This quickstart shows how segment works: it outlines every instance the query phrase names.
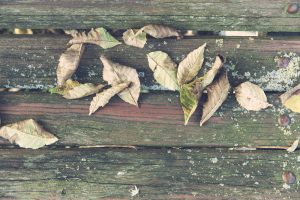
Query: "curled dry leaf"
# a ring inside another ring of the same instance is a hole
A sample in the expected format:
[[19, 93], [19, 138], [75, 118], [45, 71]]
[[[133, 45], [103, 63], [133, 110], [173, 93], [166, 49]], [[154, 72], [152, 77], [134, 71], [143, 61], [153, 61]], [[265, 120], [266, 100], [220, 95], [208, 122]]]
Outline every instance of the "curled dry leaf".
[[288, 148], [287, 147], [287, 151], [291, 153], [292, 152], [294, 152], [297, 148], [299, 143], [299, 139], [298, 139], [294, 141], [292, 145]]
[[176, 77], [177, 67], [176, 63], [173, 62], [169, 56], [165, 53], [161, 51], [156, 51], [148, 54], [147, 55], [149, 66], [153, 73], [155, 80], [163, 86], [169, 89], [174, 91], [179, 89], [179, 88]]
[[113, 37], [106, 29], [102, 28], [98, 28], [94, 29], [92, 27], [91, 31], [86, 34], [85, 32], [77, 33], [72, 34], [73, 37], [74, 38], [69, 41], [68, 45], [85, 43], [100, 45], [99, 46], [105, 49], [111, 48], [117, 45], [121, 44], [121, 42], [120, 42]]
[[28, 119], [30, 120], [21, 121], [13, 124], [2, 126], [0, 130], [0, 136], [4, 138], [9, 140], [11, 143], [15, 143], [21, 147], [26, 148], [37, 149], [42, 147], [46, 145], [49, 145], [59, 140], [55, 137], [55, 136], [48, 132], [43, 129], [37, 122], [32, 119]]
[[179, 63], [177, 74], [177, 79], [180, 86], [190, 81], [195, 78], [202, 66], [204, 59], [204, 52], [206, 45], [206, 43], [189, 53], [185, 59]]
[[137, 71], [135, 69], [116, 63], [115, 63], [108, 59], [104, 56], [101, 56], [100, 59], [102, 62], [104, 67], [103, 72], [103, 79], [112, 85], [116, 85], [125, 82], [131, 82], [130, 87], [127, 88], [123, 91], [118, 94], [119, 97], [130, 104], [138, 106], [138, 100], [140, 93], [140, 82]]
[[143, 31], [148, 34], [155, 38], [163, 38], [170, 37], [174, 36], [179, 38], [182, 37], [180, 33], [175, 29], [174, 28], [162, 25], [154, 24], [149, 24], [151, 25], [147, 25], [142, 28]]
[[77, 99], [91, 95], [95, 93], [97, 93], [106, 85], [101, 84], [95, 85], [91, 83], [88, 83], [82, 84], [76, 81], [69, 79], [69, 81], [68, 79], [63, 87], [58, 87], [52, 88], [49, 90], [51, 94], [56, 93], [62, 95], [63, 95], [64, 98], [69, 99]]
[[190, 83], [182, 85], [180, 91], [180, 100], [181, 104], [184, 114], [185, 125], [187, 124], [190, 118], [196, 109], [198, 105], [199, 100], [205, 88], [212, 83], [214, 78], [221, 68], [222, 68], [223, 64], [222, 62], [218, 62], [219, 58], [219, 56], [217, 56], [216, 61], [213, 65], [211, 69], [202, 77], [196, 79]]
[[62, 87], [65, 83], [65, 81], [69, 79], [74, 73], [78, 67], [82, 54], [84, 50], [84, 45], [82, 44], [75, 44], [70, 47], [61, 55], [57, 69], [57, 83], [58, 87]]
[[122, 91], [129, 86], [130, 83], [128, 82], [126, 83], [122, 83], [115, 85], [114, 84], [111, 88], [107, 89], [100, 93], [96, 94], [96, 95], [91, 102], [89, 110], [89, 115], [90, 115], [96, 111], [99, 107], [103, 107], [108, 103], [111, 98]]
[[66, 91], [63, 96], [64, 98], [69, 99], [77, 99], [91, 95], [99, 92], [104, 86], [103, 84], [93, 85], [95, 84], [90, 83], [86, 83], [84, 84], [80, 84], [80, 85], [75, 87], [71, 89]]
[[250, 82], [245, 82], [236, 87], [235, 91], [235, 95], [238, 102], [242, 107], [248, 110], [257, 111], [264, 109], [273, 105], [267, 102], [267, 98], [263, 90], [258, 86]]
[[286, 92], [280, 96], [281, 101], [283, 105], [294, 112], [296, 112], [300, 113], [300, 84], [297, 85], [297, 86]]
[[202, 117], [200, 122], [200, 126], [202, 126], [216, 111], [222, 104], [226, 99], [228, 95], [228, 93], [230, 89], [230, 82], [229, 84], [227, 73], [223, 73], [221, 77], [217, 80], [213, 82], [210, 86], [207, 87], [208, 97], [208, 99], [206, 103], [204, 103], [203, 108], [203, 112]]
[[146, 37], [146, 33], [137, 29], [130, 29], [123, 33], [123, 37], [124, 43], [128, 45], [133, 46], [140, 48], [143, 48], [146, 43], [147, 39]]

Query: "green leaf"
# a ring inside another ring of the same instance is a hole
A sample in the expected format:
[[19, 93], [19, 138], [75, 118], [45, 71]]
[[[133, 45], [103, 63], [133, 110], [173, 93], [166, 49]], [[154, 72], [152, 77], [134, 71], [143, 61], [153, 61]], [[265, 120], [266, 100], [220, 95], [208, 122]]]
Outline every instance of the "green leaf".
[[217, 56], [215, 62], [210, 70], [202, 77], [196, 79], [190, 83], [182, 85], [180, 91], [180, 100], [184, 114], [185, 125], [187, 124], [190, 118], [195, 111], [198, 105], [199, 100], [205, 88], [212, 83], [216, 75], [219, 71], [223, 65], [223, 59], [219, 56]]
[[185, 124], [186, 126], [190, 118], [195, 111], [198, 105], [199, 100], [202, 94], [203, 90], [201, 83], [203, 79], [201, 76], [200, 78], [196, 79], [192, 82], [191, 83], [182, 85], [182, 86], [180, 90], [180, 100], [182, 108], [184, 113], [184, 118]]

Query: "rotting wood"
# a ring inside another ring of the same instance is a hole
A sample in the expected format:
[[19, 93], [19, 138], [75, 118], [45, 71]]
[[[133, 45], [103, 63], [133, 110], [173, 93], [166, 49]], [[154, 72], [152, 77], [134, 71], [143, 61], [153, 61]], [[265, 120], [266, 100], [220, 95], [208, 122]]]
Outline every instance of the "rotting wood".
[[[102, 65], [99, 59], [99, 54], [104, 54], [116, 62], [136, 68], [138, 70], [142, 85], [146, 88], [160, 90], [162, 89], [154, 80], [152, 73], [148, 66], [146, 55], [150, 52], [160, 50], [169, 54], [174, 61], [178, 63], [192, 50], [207, 42], [207, 47], [205, 63], [207, 64], [212, 63], [216, 55], [220, 53], [227, 57], [227, 61], [226, 66], [229, 70], [230, 81], [234, 86], [243, 81], [249, 80], [261, 86], [267, 91], [283, 91], [295, 85], [299, 82], [300, 64], [300, 42], [299, 37], [267, 38], [232, 38], [210, 37], [202, 37], [200, 38], [186, 38], [181, 40], [171, 39], [149, 39], [147, 44], [144, 49], [139, 49], [125, 45], [120, 45], [114, 48], [107, 50], [103, 50], [96, 46], [92, 46], [88, 45], [81, 61], [75, 77], [82, 82], [90, 82], [97, 83], [102, 81]], [[0, 87], [17, 87], [31, 89], [53, 87], [56, 81], [56, 69], [59, 57], [66, 48], [66, 44], [70, 38], [65, 36], [55, 36], [51, 35], [45, 36], [38, 35], [30, 36], [10, 36], [0, 36]], [[280, 60], [283, 55], [287, 56], [283, 67]], [[287, 70], [285, 65], [291, 63], [291, 67]]]
[[[18, 93], [1, 93], [0, 98], [0, 109], [2, 124], [6, 124], [29, 118], [37, 119], [43, 126], [47, 130], [56, 135], [59, 139], [58, 145], [92, 146], [97, 145], [106, 145], [161, 146], [168, 146], [189, 147], [193, 146], [204, 147], [258, 147], [276, 146], [279, 148], [290, 146], [294, 140], [298, 138], [300, 129], [299, 124], [300, 117], [299, 114], [293, 113], [282, 107], [279, 98], [279, 94], [268, 95], [268, 100], [275, 106], [258, 112], [244, 110], [237, 103], [233, 95], [230, 96], [208, 122], [203, 127], [199, 127], [201, 109], [197, 110], [187, 126], [184, 126], [183, 115], [179, 101], [179, 94], [174, 92], [160, 92], [142, 94], [139, 101], [140, 109], [123, 102], [118, 98], [113, 98], [109, 104], [105, 107], [96, 112], [92, 116], [88, 116], [89, 103], [92, 97], [75, 100], [68, 100], [64, 99], [58, 95], [50, 95], [49, 93], [29, 92], [20, 92]], [[278, 124], [278, 119], [283, 113], [288, 115], [291, 119], [291, 123], [287, 127], [283, 127]], [[2, 140], [3, 145], [8, 143]]]
[[186, 1], [175, 0], [175, 1], [160, 0], [142, 1], [133, 1], [129, 0], [121, 1], [114, 0], [110, 1], [98, 0], [83, 1], [77, 0], [71, 2], [67, 0], [45, 2], [34, 0], [20, 1], [13, 0], [9, 1], [2, 1], [0, 9], [1, 16], [0, 27], [5, 28], [36, 28], [40, 29], [59, 28], [65, 29], [80, 28], [87, 28], [105, 26], [116, 29], [127, 28], [139, 28], [149, 23], [153, 23], [169, 25], [179, 29], [191, 29], [205, 31], [221, 31], [226, 30], [247, 31], [283, 31], [295, 32], [300, 31], [300, 12], [290, 14], [287, 11], [289, 5], [296, 2], [293, 0], [277, 1], [269, 0], [259, 1], [259, 0], [219, 1], [200, 0]]
[[6, 199], [118, 199], [130, 199], [130, 190], [136, 185], [140, 191], [138, 198], [143, 199], [226, 199], [234, 200], [253, 199], [299, 199], [298, 184], [284, 185], [282, 174], [287, 171], [292, 172], [298, 180], [300, 175], [299, 164], [299, 153], [288, 154], [281, 151], [259, 151], [251, 152], [229, 151], [225, 149], [185, 149], [181, 150], [171, 149], [147, 149], [143, 150], [93, 149], [45, 150], [1, 149], [0, 154], [0, 171], [2, 175], [0, 183], [0, 197]]

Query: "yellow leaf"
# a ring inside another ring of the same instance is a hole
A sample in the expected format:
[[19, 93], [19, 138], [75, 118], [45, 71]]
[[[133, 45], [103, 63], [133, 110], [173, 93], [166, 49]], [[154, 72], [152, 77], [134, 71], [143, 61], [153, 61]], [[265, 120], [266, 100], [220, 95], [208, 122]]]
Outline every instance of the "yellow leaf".
[[297, 86], [286, 92], [280, 96], [281, 101], [283, 105], [294, 112], [300, 113], [300, 84], [297, 85]]
[[32, 29], [23, 29], [15, 28], [14, 30], [14, 34], [31, 34], [29, 35], [33, 34], [33, 33]]
[[202, 117], [200, 122], [200, 126], [202, 126], [216, 111], [222, 104], [226, 99], [228, 95], [228, 93], [230, 89], [230, 82], [229, 84], [227, 73], [224, 73], [218, 80], [214, 81], [211, 85], [207, 87], [208, 96], [208, 100], [207, 101], [204, 105], [203, 108]]
[[103, 107], [108, 103], [111, 98], [122, 91], [129, 86], [130, 83], [128, 82], [126, 83], [122, 83], [115, 85], [114, 84], [111, 88], [107, 89], [100, 93], [96, 94], [96, 95], [91, 102], [89, 110], [89, 115], [90, 115], [96, 111], [99, 107]]
[[181, 36], [181, 34], [175, 29], [174, 28], [162, 25], [154, 24], [149, 24], [151, 25], [147, 25], [142, 28], [143, 31], [148, 34], [155, 38], [163, 38], [170, 37], [174, 36], [180, 38]]
[[289, 153], [294, 152], [297, 148], [299, 143], [299, 139], [298, 139], [294, 141], [292, 145], [288, 148], [287, 149], [287, 150]]
[[28, 119], [30, 120], [21, 121], [13, 124], [2, 126], [0, 130], [0, 136], [4, 138], [9, 140], [11, 143], [15, 143], [21, 147], [26, 148], [37, 149], [42, 147], [46, 145], [49, 145], [56, 142], [58, 140], [55, 136], [48, 132], [43, 129], [37, 122], [32, 119]]
[[146, 43], [147, 39], [146, 37], [146, 33], [137, 29], [130, 29], [123, 33], [123, 37], [124, 43], [128, 45], [133, 46], [140, 48], [143, 48]]
[[131, 83], [129, 88], [127, 88], [123, 91], [118, 94], [119, 97], [130, 104], [138, 106], [138, 100], [140, 93], [140, 82], [137, 71], [135, 69], [116, 63], [115, 63], [108, 59], [104, 56], [101, 56], [100, 59], [102, 62], [104, 67], [103, 70], [103, 79], [112, 85], [116, 85], [125, 82], [129, 82]]
[[294, 112], [300, 113], [300, 95], [298, 94], [299, 95], [294, 95], [287, 100], [285, 101], [284, 106], [288, 108]]
[[65, 83], [65, 81], [69, 79], [73, 75], [77, 68], [79, 64], [80, 59], [84, 50], [84, 45], [82, 44], [75, 44], [70, 47], [61, 55], [57, 69], [57, 83], [58, 87], [62, 87]]
[[160, 51], [156, 51], [148, 54], [147, 55], [149, 66], [153, 73], [155, 80], [163, 86], [171, 90], [178, 90], [179, 88], [176, 77], [177, 67], [177, 66], [166, 53]]
[[235, 95], [238, 102], [242, 107], [248, 110], [257, 111], [264, 109], [273, 105], [267, 102], [267, 98], [263, 90], [258, 86], [250, 82], [245, 82], [236, 87], [235, 91]]
[[92, 44], [98, 45], [103, 48], [106, 49], [111, 48], [117, 45], [121, 44], [121, 42], [120, 42], [113, 37], [110, 33], [108, 33], [106, 29], [102, 28], [98, 28], [94, 29], [92, 27], [91, 31], [86, 34], [85, 32], [78, 33], [76, 32], [72, 33], [73, 39], [70, 40], [68, 44], [70, 45], [75, 44], [87, 43]]
[[185, 125], [187, 124], [190, 118], [196, 109], [198, 105], [199, 100], [202, 94], [204, 89], [213, 82], [214, 78], [219, 71], [223, 65], [223, 62], [219, 62], [220, 58], [221, 57], [217, 56], [216, 60], [211, 69], [202, 77], [196, 79], [190, 83], [182, 85], [180, 91], [180, 100], [184, 114]]
[[183, 84], [187, 83], [195, 78], [202, 66], [204, 59], [204, 52], [206, 45], [206, 43], [189, 53], [185, 59], [179, 63], [177, 74], [177, 78], [179, 85], [183, 85]]

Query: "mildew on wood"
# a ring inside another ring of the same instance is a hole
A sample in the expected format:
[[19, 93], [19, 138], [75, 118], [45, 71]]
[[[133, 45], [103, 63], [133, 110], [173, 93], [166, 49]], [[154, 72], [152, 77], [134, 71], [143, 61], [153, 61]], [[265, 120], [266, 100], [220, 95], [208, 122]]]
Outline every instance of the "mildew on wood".
[[[134, 198], [145, 199], [229, 199], [233, 200], [248, 199], [300, 199], [298, 190], [300, 172], [299, 163], [299, 153], [288, 154], [281, 151], [257, 151], [253, 152], [233, 151], [222, 149], [146, 149], [142, 150], [110, 149], [63, 149], [35, 150], [13, 149], [1, 149], [0, 154], [0, 170], [2, 174], [0, 184], [0, 197], [4, 199], [79, 199], [126, 199], [131, 199], [130, 190], [136, 186], [141, 192]], [[285, 171], [290, 171], [295, 174], [297, 179], [296, 183], [289, 185], [283, 184], [282, 175]]]
[[[21, 92], [17, 93], [1, 93], [0, 98], [0, 111], [2, 120], [2, 124], [6, 124], [29, 118], [37, 119], [46, 129], [56, 135], [59, 139], [58, 145], [114, 145], [163, 146], [182, 146], [189, 147], [193, 146], [210, 147], [269, 147], [286, 147], [292, 144], [293, 141], [299, 137], [300, 129], [299, 122], [300, 118], [299, 114], [293, 113], [282, 107], [277, 94], [268, 95], [268, 101], [275, 106], [258, 112], [244, 110], [237, 103], [235, 99], [232, 95], [226, 100], [224, 104], [203, 127], [199, 126], [201, 111], [200, 107], [195, 113], [187, 126], [184, 126], [182, 109], [179, 103], [179, 94], [174, 92], [160, 92], [141, 94], [139, 102], [140, 107], [139, 109], [123, 102], [118, 98], [113, 98], [109, 104], [92, 115], [88, 117], [88, 108], [92, 97], [84, 98], [80, 100], [67, 100], [57, 95], [50, 95], [49, 93], [29, 92]], [[289, 125], [284, 127], [279, 124], [278, 119], [282, 114], [286, 114], [290, 117], [291, 121]]]
[[[192, 50], [207, 42], [207, 48], [204, 68], [208, 68], [214, 60], [215, 56], [219, 53], [223, 54], [228, 59], [225, 67], [229, 70], [230, 80], [231, 84], [235, 86], [244, 81], [249, 80], [259, 85], [267, 91], [283, 91], [295, 85], [299, 82], [300, 64], [300, 42], [299, 37], [289, 38], [240, 38], [202, 37], [200, 38], [188, 38], [180, 40], [172, 39], [149, 39], [148, 43], [144, 49], [140, 49], [123, 45], [119, 45], [116, 47], [108, 50], [104, 50], [99, 47], [88, 45], [81, 61], [77, 72], [74, 77], [83, 82], [90, 82], [97, 83], [102, 81], [102, 64], [99, 59], [99, 54], [104, 54], [115, 61], [135, 68], [138, 70], [141, 81], [145, 89], [158, 90], [164, 89], [155, 82], [147, 63], [146, 54], [152, 51], [160, 50], [168, 53], [177, 64]], [[32, 89], [40, 88], [45, 89], [53, 87], [56, 81], [56, 69], [59, 57], [63, 51], [67, 48], [66, 44], [70, 38], [65, 36], [41, 36], [35, 35], [33, 36], [2, 36], [0, 39], [0, 86], [8, 88], [13, 87]], [[278, 61], [286, 58], [285, 67]]]
[[45, 2], [36, 0], [18, 1], [14, 0], [6, 1], [1, 2], [0, 12], [1, 14], [0, 27], [5, 28], [36, 28], [40, 29], [59, 28], [66, 29], [87, 28], [104, 26], [115, 29], [130, 28], [139, 28], [149, 23], [153, 23], [169, 25], [179, 29], [191, 29], [205, 31], [221, 31], [226, 30], [247, 31], [262, 31], [267, 32], [271, 31], [300, 32], [300, 12], [291, 13], [287, 12], [289, 4], [296, 2], [293, 0], [277, 1], [269, 0], [260, 1], [256, 0], [222, 1], [197, 0], [183, 2], [179, 0], [172, 1], [162, 0], [140, 1], [122, 0], [124, 1], [113, 0], [109, 1], [99, 0], [82, 1], [78, 0], [73, 1], [65, 0]]

